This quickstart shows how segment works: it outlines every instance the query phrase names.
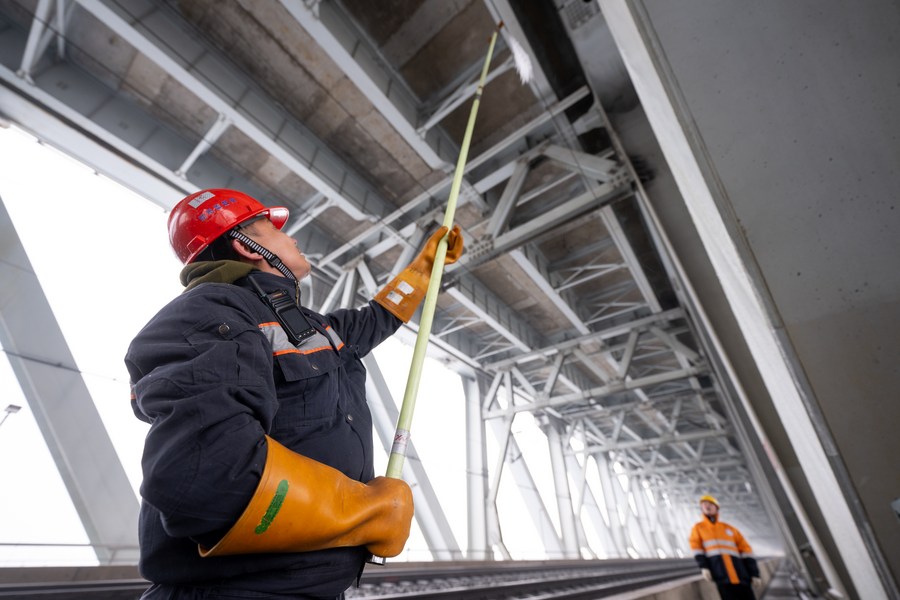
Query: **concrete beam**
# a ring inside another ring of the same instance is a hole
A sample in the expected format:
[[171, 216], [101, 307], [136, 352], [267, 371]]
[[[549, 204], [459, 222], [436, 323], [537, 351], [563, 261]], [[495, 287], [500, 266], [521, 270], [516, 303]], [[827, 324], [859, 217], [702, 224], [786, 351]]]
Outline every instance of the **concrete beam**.
[[[318, 139], [298, 123], [292, 123], [290, 127], [282, 128], [278, 139], [251, 117], [262, 110], [259, 106], [252, 108], [245, 106], [246, 98], [237, 101], [223, 96], [222, 91], [206, 83], [216, 78], [201, 78], [169, 54], [143, 31], [150, 23], [136, 23], [118, 7], [113, 7], [103, 0], [76, 0], [81, 6], [176, 80], [199, 96], [211, 107], [266, 151], [327, 197], [337, 202], [340, 208], [356, 220], [366, 221], [382, 215], [386, 204], [364, 179], [347, 166]], [[297, 141], [303, 152], [290, 149], [281, 142], [292, 131], [300, 136]], [[287, 116], [274, 106], [268, 106], [268, 115], [285, 122]]]
[[399, 77], [386, 67], [386, 61], [381, 60], [376, 49], [371, 47], [363, 36], [359, 35], [334, 3], [320, 2], [313, 5], [303, 2], [282, 0], [282, 5], [310, 35], [324, 51], [350, 79], [394, 128], [403, 139], [432, 169], [449, 170], [457, 149], [436, 130], [417, 131], [417, 121], [420, 108], [417, 101]]

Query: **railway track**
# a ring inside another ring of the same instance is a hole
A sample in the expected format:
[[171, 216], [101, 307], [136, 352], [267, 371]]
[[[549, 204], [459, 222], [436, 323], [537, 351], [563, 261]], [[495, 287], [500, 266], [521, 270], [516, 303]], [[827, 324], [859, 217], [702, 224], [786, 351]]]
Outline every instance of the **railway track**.
[[[351, 588], [347, 593], [347, 600], [394, 600], [405, 599], [428, 600], [591, 600], [695, 574], [697, 569], [693, 560], [617, 560], [478, 562], [472, 561], [405, 563], [390, 563], [384, 566], [368, 565], [358, 588]], [[26, 569], [28, 581], [11, 581], [13, 574], [0, 572], [0, 598], [16, 598], [34, 600], [136, 600], [149, 584], [136, 576], [136, 569], [119, 570], [112, 574], [109, 569], [81, 567], [76, 581], [56, 579], [73, 574], [59, 569]]]
[[585, 600], [599, 598], [695, 574], [696, 568], [694, 560], [547, 561], [420, 563], [390, 567], [368, 567], [359, 587], [348, 590], [347, 599], [395, 600], [414, 598], [421, 600]]

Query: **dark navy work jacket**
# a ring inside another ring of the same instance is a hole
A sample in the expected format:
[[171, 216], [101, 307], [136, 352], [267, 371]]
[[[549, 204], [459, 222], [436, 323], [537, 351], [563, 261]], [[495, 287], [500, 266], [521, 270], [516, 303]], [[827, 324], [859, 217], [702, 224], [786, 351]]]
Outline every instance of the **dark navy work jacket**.
[[[303, 553], [243, 555], [201, 558], [196, 545], [211, 546], [235, 523], [255, 491], [266, 460], [266, 433], [293, 451], [336, 468], [349, 477], [366, 483], [373, 478], [372, 422], [365, 395], [365, 369], [360, 359], [399, 328], [402, 322], [374, 302], [358, 310], [339, 310], [323, 316], [303, 309], [318, 334], [295, 347], [289, 343], [270, 308], [263, 303], [245, 277], [233, 283], [204, 283], [187, 291], [163, 308], [133, 340], [125, 359], [134, 386], [133, 407], [138, 418], [151, 423], [143, 455], [142, 506], [140, 516], [141, 574], [152, 583], [198, 585], [262, 593], [337, 596], [351, 585], [368, 555], [364, 548], [342, 548]], [[267, 293], [281, 287], [294, 296], [294, 283], [281, 277], [256, 271], [251, 275]]]

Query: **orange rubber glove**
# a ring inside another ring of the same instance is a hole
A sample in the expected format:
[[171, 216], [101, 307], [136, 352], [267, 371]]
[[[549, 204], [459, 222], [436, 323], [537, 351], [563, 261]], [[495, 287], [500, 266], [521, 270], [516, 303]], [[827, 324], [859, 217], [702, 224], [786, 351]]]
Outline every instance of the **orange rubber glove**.
[[303, 552], [337, 547], [364, 546], [376, 556], [393, 557], [401, 553], [409, 535], [413, 510], [412, 493], [407, 483], [399, 479], [378, 477], [366, 484], [350, 479], [338, 470], [293, 452], [267, 436], [268, 451], [266, 464], [256, 491], [239, 519], [220, 541], [210, 549], [198, 547], [202, 557], [254, 553]]
[[447, 226], [441, 226], [428, 240], [418, 255], [403, 271], [376, 294], [374, 300], [405, 323], [409, 321], [424, 298], [429, 284], [438, 244], [444, 236], [448, 236], [445, 265], [455, 263], [463, 253], [463, 239], [458, 225], [448, 232]]

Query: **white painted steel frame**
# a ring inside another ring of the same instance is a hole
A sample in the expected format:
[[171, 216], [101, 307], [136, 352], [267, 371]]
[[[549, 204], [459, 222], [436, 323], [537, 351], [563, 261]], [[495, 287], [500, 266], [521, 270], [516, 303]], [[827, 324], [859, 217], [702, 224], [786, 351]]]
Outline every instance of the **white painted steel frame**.
[[[573, 154], [568, 157], [564, 151], [550, 151], [551, 157], [569, 166], [577, 166], [582, 172], [586, 172], [603, 181], [602, 177], [609, 175], [610, 163], [600, 165], [594, 157], [586, 158]], [[630, 250], [630, 246], [626, 242], [619, 244], [620, 249], [625, 249], [626, 261], [631, 267], [644, 296], [651, 304], [655, 313], [660, 310], [648, 282], [639, 268], [635, 268], [638, 264]], [[698, 355], [658, 328], [653, 332], [675, 352], [684, 369], [689, 368], [688, 363], [696, 361]], [[509, 209], [499, 211], [492, 222], [493, 244], [497, 244], [496, 238], [503, 230], [502, 224], [508, 221]], [[521, 252], [515, 251], [512, 254], [529, 273], [536, 282], [547, 281], [548, 277], [540, 277], [540, 270], [524, 260]], [[565, 303], [555, 294], [547, 294], [558, 306], [564, 305], [563, 311], [583, 334], [586, 331]], [[510, 206], [515, 203], [509, 196], [517, 192], [513, 178], [507, 186], [499, 206]], [[636, 338], [633, 334], [627, 358], [618, 368], [618, 377], [623, 377], [628, 370], [629, 363], [635, 347]], [[608, 209], [604, 216], [604, 221], [615, 233], [621, 242], [623, 237], [615, 219]], [[501, 2], [501, 10], [508, 16], [512, 16], [511, 10], [508, 4]], [[706, 432], [704, 436], [719, 436], [720, 432]], [[510, 176], [521, 170], [521, 165], [514, 169]], [[670, 424], [670, 431], [674, 429], [677, 419]], [[497, 8], [491, 4], [490, 8], [493, 12]], [[671, 438], [656, 438], [660, 440]]]
[[[90, 10], [106, 24], [135, 44], [140, 51], [149, 53], [150, 58], [176, 79], [195, 90], [206, 90], [203, 97], [208, 99], [212, 107], [220, 111], [219, 119], [207, 135], [218, 136], [228, 126], [237, 126], [252, 139], [281, 159], [286, 159], [289, 166], [296, 167], [296, 162], [290, 159], [288, 150], [275, 148], [276, 144], [251, 122], [244, 118], [213, 90], [205, 87], [203, 83], [189, 73], [164, 51], [158, 48], [100, 0], [85, 0], [81, 4]], [[148, 165], [161, 176], [187, 189], [159, 201], [167, 208], [181, 195], [194, 191], [196, 187], [185, 181], [179, 174], [157, 164], [150, 158], [63, 105], [37, 88], [26, 89], [29, 94], [41, 99], [46, 104], [55, 105], [77, 122], [81, 122], [85, 129], [91, 131], [140, 163]], [[555, 114], [564, 109], [585, 95], [586, 90], [582, 89], [560, 102], [547, 113], [536, 118], [469, 163], [470, 168], [476, 166]], [[347, 200], [338, 195], [330, 195], [328, 202], [335, 202], [352, 216], [358, 217], [362, 214]], [[202, 140], [182, 165], [181, 171], [210, 146], [210, 140]], [[425, 193], [391, 216], [398, 216], [411, 206], [430, 196]], [[311, 143], [321, 149], [313, 152], [314, 156], [328, 153], [317, 140], [311, 139]], [[397, 240], [409, 246], [408, 240], [401, 236], [396, 236]], [[301, 169], [298, 174], [305, 178], [308, 173]], [[319, 265], [328, 266], [328, 257]], [[393, 219], [382, 219], [381, 224], [385, 224]], [[136, 191], [147, 194], [146, 188]]]
[[[403, 478], [412, 488], [415, 507], [415, 518], [427, 542], [434, 560], [461, 560], [463, 555], [423, 465], [415, 449], [414, 442], [410, 441], [403, 469]], [[389, 454], [391, 450], [399, 414], [398, 410], [375, 357], [370, 354], [363, 358], [367, 373], [367, 398], [373, 417], [373, 423], [385, 454]]]
[[[103, 0], [75, 0], [78, 4], [93, 15], [184, 86], [202, 97], [207, 104], [266, 151], [327, 197], [339, 203], [345, 212], [360, 221], [372, 220], [382, 212], [383, 201], [368, 190], [368, 186], [339, 159], [317, 138], [297, 124], [292, 124], [309, 146], [306, 157], [288, 148], [251, 118], [254, 109], [243, 104], [247, 99], [243, 98], [239, 101], [224, 97], [222, 92], [206, 83], [215, 77], [200, 77], [202, 65], [193, 65], [191, 71], [149, 38], [142, 29], [151, 25], [146, 22], [138, 22], [140, 29], [113, 7]], [[326, 160], [329, 165], [336, 165], [338, 173], [330, 173], [324, 169]], [[377, 200], [380, 205], [375, 208], [368, 199]], [[269, 105], [268, 110], [274, 114], [281, 112]], [[237, 80], [244, 78], [233, 72], [232, 77]], [[284, 120], [284, 115], [275, 117]]]
[[[403, 470], [403, 477], [412, 487], [416, 509], [415, 517], [435, 560], [460, 560], [463, 555], [423, 465], [411, 440]], [[373, 425], [384, 452], [388, 455], [392, 447], [399, 411], [375, 357], [371, 353], [362, 358], [367, 371], [366, 384], [367, 399], [373, 419]], [[334, 287], [323, 305], [318, 308], [321, 313], [331, 309], [335, 296], [343, 295], [342, 307], [353, 307], [355, 298], [356, 288], [354, 275], [358, 273], [365, 282], [364, 286], [374, 295], [375, 283], [364, 262], [360, 261], [356, 268], [347, 272]]]
[[0, 198], [0, 237], [3, 241], [0, 259], [0, 342], [32, 412], [86, 532], [91, 546], [101, 564], [136, 564], [138, 555], [137, 530], [139, 503], [118, 456], [36, 275], [10, 217]]
[[485, 439], [485, 424], [481, 417], [481, 408], [482, 402], [478, 377], [463, 377], [463, 382], [466, 406], [466, 454], [467, 476], [467, 514], [468, 546], [466, 557], [471, 560], [489, 560], [494, 557], [488, 542], [487, 513], [488, 475]]
[[[604, 518], [601, 509], [602, 495], [599, 502], [587, 479], [589, 462], [589, 458], [585, 457], [583, 466], [573, 453], [565, 452], [566, 468], [576, 482], [577, 500], [573, 503], [573, 507], [579, 532], [582, 557], [586, 551], [592, 557], [602, 557], [609, 558], [617, 555], [616, 546], [611, 534], [611, 530]], [[593, 530], [599, 537], [599, 551], [602, 556], [598, 554], [597, 549], [593, 548], [587, 539], [586, 530], [585, 515], [593, 526]]]
[[[348, 252], [382, 233], [390, 235], [392, 231], [390, 227], [396, 220], [436, 197], [441, 197], [448, 192], [452, 181], [452, 174], [432, 185], [402, 206], [382, 217], [376, 223], [321, 259], [318, 263], [324, 267], [334, 262]], [[566, 97], [554, 103], [545, 111], [535, 117], [466, 163], [464, 175], [468, 175], [478, 167], [504, 152], [530, 132], [540, 127], [550, 120], [590, 94], [589, 88], [583, 86]], [[403, 239], [397, 236], [397, 244], [406, 243]], [[505, 179], [508, 175], [496, 180], [495, 184]], [[464, 187], [473, 185], [464, 180]], [[450, 265], [447, 272], [452, 272], [454, 265]], [[466, 198], [461, 194], [460, 203]]]
[[[692, 130], [689, 119], [679, 119], [687, 110], [652, 32], [652, 26], [638, 3], [621, 0], [599, 0], [601, 8], [627, 66], [632, 80], [674, 175], [727, 298], [738, 316], [737, 320], [782, 421], [791, 423], [787, 434], [805, 472], [815, 474], [808, 479], [812, 492], [818, 501], [824, 518], [837, 541], [838, 550], [860, 595], [874, 600], [888, 597], [859, 531], [854, 524], [853, 513], [846, 500], [801, 396], [806, 393], [785, 359], [782, 344], [761, 299], [765, 295], [745, 265], [743, 257], [714, 198], [714, 187], [709, 185], [704, 174], [712, 170], [700, 148], [695, 148], [696, 132]], [[836, 572], [826, 573], [832, 587], [846, 594]]]
[[[582, 210], [599, 198], [617, 193], [632, 180], [616, 170], [617, 163], [601, 157], [595, 157], [553, 146], [545, 149], [546, 155], [573, 170], [573, 175], [586, 175], [606, 184], [575, 198], [546, 218], [540, 218], [510, 231], [505, 229], [513, 206], [518, 203], [525, 203], [534, 195], [522, 197], [512, 184], [508, 184], [509, 191], [505, 203], [509, 206], [501, 222], [499, 218], [493, 224], [493, 244], [495, 250], [505, 251], [513, 249], [512, 254], [529, 273], [536, 282], [547, 284], [549, 270], [533, 256], [529, 257], [530, 249], [525, 243], [540, 232]], [[517, 347], [526, 354], [535, 352], [536, 344], [534, 335], [524, 323], [517, 324], [511, 321], [511, 316], [500, 309], [499, 303], [494, 303], [481, 291], [472, 288], [472, 283], [456, 287], [456, 298], [474, 313], [490, 323], [507, 341], [497, 348]], [[136, 40], [140, 50], [148, 55], [171, 75], [189, 87], [197, 85], [199, 81], [139, 33], [138, 29], [127, 24], [101, 0], [78, 0], [80, 4], [90, 10], [130, 41]], [[235, 122], [233, 116], [242, 114], [233, 108], [228, 111], [220, 111], [220, 119], [207, 134], [211, 143], [227, 126], [237, 126], [252, 139], [296, 170], [308, 181], [313, 177], [313, 183], [323, 184], [324, 179], [316, 179], [315, 165], [305, 165], [282, 148], [275, 147], [264, 131], [242, 117]], [[350, 248], [381, 232], [385, 232], [403, 245], [408, 254], [413, 249], [405, 235], [399, 235], [386, 226], [396, 218], [429, 199], [433, 194], [437, 194], [449, 182], [440, 182], [384, 219], [325, 260], [326, 264], [340, 256]], [[468, 164], [468, 172], [520, 139], [524, 133], [557, 116], [563, 110], [589, 93], [585, 88], [562, 101], [551, 104], [545, 113], [508, 136]], [[508, 429], [513, 413], [507, 413], [508, 417], [502, 425], [499, 419], [491, 419], [493, 425], [500, 430], [499, 437], [508, 441], [503, 445], [506, 450], [496, 470], [495, 476], [499, 482], [504, 461], [512, 461], [512, 465], [507, 465], [520, 483], [520, 488], [537, 490], [514, 439]], [[487, 518], [496, 515], [496, 504], [470, 517], [470, 554], [488, 552], [486, 540], [479, 540], [478, 532], [487, 532], [501, 554], [509, 555], [502, 545], [502, 536], [496, 518]], [[571, 526], [567, 525], [568, 533], [563, 535], [564, 543], [549, 533], [554, 530], [539, 495], [536, 492], [526, 499], [539, 530], [544, 533], [544, 542], [551, 556], [563, 555], [563, 546], [567, 554], [572, 552], [572, 542], [575, 537]], [[630, 532], [628, 536], [643, 546], [645, 553], [650, 547], [645, 538], [656, 531], [656, 525], [648, 521], [645, 506], [642, 522], [627, 510], [618, 518], [612, 518], [612, 539], [618, 538], [619, 552], [623, 555], [626, 542], [622, 520]], [[656, 312], [660, 310], [640, 268], [621, 232], [616, 230], [617, 225], [609, 207], [600, 210], [605, 222], [616, 238], [617, 246], [624, 256], [625, 262], [638, 282], [645, 300]], [[493, 486], [484, 494], [484, 485], [487, 481], [486, 457], [478, 458], [477, 448], [470, 448], [470, 485], [470, 504], [484, 505], [483, 501], [491, 496], [496, 500], [497, 487]], [[334, 291], [326, 300], [325, 305], [335, 305], [338, 297], [337, 289], [345, 290], [342, 305], [350, 305], [354, 302], [353, 278], [358, 275], [365, 283], [365, 287], [371, 288], [374, 283], [363, 262], [351, 261], [356, 267], [345, 271]], [[107, 139], [111, 145], [122, 147], [122, 153], [133, 155], [141, 165], [149, 165], [160, 177], [178, 185], [190, 185], [163, 167], [154, 166], [148, 157], [131, 148], [97, 126], [92, 126], [99, 138]], [[324, 201], [320, 206], [328, 207], [332, 201], [354, 217], [366, 218], [367, 214], [361, 209], [359, 199], [354, 197], [344, 198], [340, 191], [326, 185], [316, 185]], [[689, 377], [698, 372], [687, 365], [695, 358], [684, 345], [661, 329], [657, 328], [652, 332], [665, 342], [682, 363], [682, 369], [676, 373], [678, 378]], [[608, 493], [619, 498], [613, 504], [605, 502], [606, 511], [627, 505], [628, 492], [621, 489], [616, 476], [610, 478], [606, 458], [597, 461], [602, 483], [604, 470], [613, 490], [607, 490], [611, 486], [604, 485], [604, 496]], [[437, 546], [450, 550], [451, 556], [458, 552], [454, 542], [450, 543], [440, 524], [440, 518], [428, 518], [423, 528], [433, 548]], [[409, 137], [408, 123], [390, 97], [380, 93], [375, 104], [398, 129], [404, 130], [403, 135]], [[587, 333], [587, 327], [592, 321], [585, 321], [576, 315], [569, 302], [551, 285], [546, 285], [544, 292], [564, 312], [568, 311], [568, 317], [580, 332]], [[348, 55], [342, 58], [340, 64], [354, 82], [361, 87], [374, 83], [376, 77], [354, 62], [354, 56]], [[607, 445], [597, 447], [625, 453], [648, 444], [646, 440], [632, 431], [621, 420], [618, 427], [633, 439], [629, 442], [614, 441]], [[638, 343], [637, 331], [632, 328], [627, 357], [618, 364], [610, 363], [620, 380], [626, 377]], [[511, 396], [514, 388], [523, 387], [530, 396], [535, 391], [520, 373], [514, 378], [514, 369], [510, 369], [505, 376]], [[684, 446], [686, 454], [696, 460], [700, 453], [689, 454], [690, 446], [685, 444], [669, 431], [669, 435], [650, 439], [655, 444], [671, 441]], [[208, 148], [208, 144], [202, 141], [185, 161], [180, 170], [185, 171], [196, 158]], [[580, 388], [559, 371], [563, 368], [563, 353], [560, 351], [558, 369], [555, 377], [574, 391]], [[490, 187], [511, 177], [517, 172], [514, 165], [510, 171], [497, 171], [491, 177]], [[479, 415], [477, 428], [474, 416], [469, 415], [470, 439], [480, 439], [476, 432], [483, 429], [484, 423]], [[561, 481], [558, 485], [558, 493], [565, 493], [569, 499], [565, 515], [566, 522], [574, 513], [567, 482], [564, 488]], [[330, 42], [326, 41], [327, 50], [333, 54], [345, 53], [344, 46], [335, 36]], [[657, 383], [661, 380], [658, 376], [635, 380], [629, 377], [630, 389], [640, 393], [639, 382]], [[373, 409], [382, 423], [379, 435], [393, 434], [393, 426], [384, 425], [389, 421], [378, 409]], [[540, 73], [534, 88], [545, 97], [549, 97], [549, 87]], [[589, 390], [599, 395], [613, 392], [616, 388], [607, 385]], [[431, 506], [437, 500], [427, 496], [423, 499], [417, 498], [417, 503], [422, 502], [422, 506]], [[565, 473], [567, 467], [557, 458], [553, 460], [556, 465], [555, 472]], [[532, 410], [538, 406], [548, 410], [554, 407], [547, 396], [546, 403], [532, 406], [526, 410]], [[469, 395], [477, 392], [477, 384], [471, 379], [466, 388]], [[501, 13], [511, 16], [511, 11], [507, 3], [499, 2]], [[584, 364], [590, 364], [586, 357], [573, 350], [572, 355]], [[569, 447], [564, 453], [566, 463], [574, 459], [574, 452]], [[160, 192], [159, 197], [177, 198], [181, 193]], [[554, 444], [560, 448], [566, 445], [560, 433], [556, 432], [559, 437]], [[57, 102], [60, 109], [69, 113], [76, 119], [81, 117]], [[663, 422], [673, 430], [678, 418], [674, 418]], [[709, 431], [702, 436], [720, 436], [723, 432]], [[220, 100], [213, 98], [213, 108], [222, 108]], [[633, 471], [626, 475], [632, 478], [631, 489], [636, 486]], [[376, 386], [375, 395], [386, 399], [383, 391], [378, 391]], [[41, 94], [40, 90], [28, 90], [29, 94]], [[517, 27], [513, 18], [510, 22], [512, 30]], [[46, 96], [44, 103], [52, 103], [53, 99]], [[146, 195], [148, 189], [143, 187], [139, 190]], [[373, 372], [377, 372], [377, 365], [373, 365]], [[327, 36], [332, 34], [327, 31], [321, 34]], [[354, 267], [349, 262], [344, 268]], [[481, 300], [472, 300], [480, 294]], [[322, 144], [313, 138], [312, 143]], [[481, 355], [482, 360], [491, 355]], [[86, 131], [92, 125], [85, 124]], [[573, 398], [576, 394], [570, 394], [567, 398]], [[328, 150], [321, 145], [323, 153]], [[475, 401], [470, 398], [469, 402], [474, 405]], [[559, 516], [563, 519], [563, 508]], [[492, 2], [488, 6], [493, 11]], [[480, 464], [479, 470], [473, 468]], [[578, 543], [575, 539], [576, 552]], [[637, 502], [639, 508], [643, 503]]]
[[575, 515], [569, 482], [569, 477], [563, 449], [563, 438], [556, 424], [548, 421], [542, 429], [547, 437], [548, 446], [551, 463], [563, 548], [563, 558], [574, 559], [580, 557], [579, 545], [576, 532]]
[[429, 127], [419, 129], [416, 122], [421, 109], [401, 78], [390, 71], [364, 36], [349, 25], [332, 3], [317, 3], [312, 6], [304, 2], [281, 0], [281, 4], [371, 102], [402, 137], [432, 169], [450, 170], [458, 149], [443, 135]]
[[103, 128], [40, 89], [27, 83], [0, 64], [0, 80], [25, 94], [25, 98], [0, 85], [0, 114], [42, 140], [72, 156], [76, 156], [93, 168], [165, 209], [171, 208], [175, 200], [197, 189], [188, 182], [176, 176], [172, 171], [113, 135]]

